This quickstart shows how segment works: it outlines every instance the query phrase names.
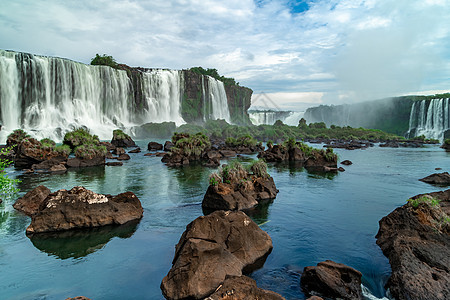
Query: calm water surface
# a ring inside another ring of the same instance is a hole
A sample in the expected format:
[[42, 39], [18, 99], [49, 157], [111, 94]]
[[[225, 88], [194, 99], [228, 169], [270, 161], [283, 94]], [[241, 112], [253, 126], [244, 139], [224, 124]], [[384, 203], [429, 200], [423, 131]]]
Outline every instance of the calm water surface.
[[[137, 154], [131, 154], [132, 159], [120, 167], [104, 167], [73, 170], [61, 175], [9, 173], [23, 181], [19, 185], [22, 194], [42, 184], [54, 191], [81, 185], [98, 193], [115, 194], [131, 190], [139, 197], [144, 208], [144, 217], [138, 224], [40, 236], [30, 239], [24, 233], [31, 220], [11, 207], [14, 199], [0, 204], [0, 299], [64, 299], [70, 296], [84, 295], [94, 299], [163, 299], [159, 286], [162, 279], [170, 269], [175, 246], [187, 224], [202, 214], [201, 202], [208, 185], [208, 174], [216, 170], [195, 166], [180, 169], [168, 168], [156, 157], [143, 157], [147, 150]], [[345, 172], [333, 175], [312, 174], [294, 165], [269, 165], [269, 171], [280, 191], [273, 203], [261, 208], [253, 218], [272, 237], [274, 248], [263, 268], [251, 274], [260, 287], [278, 292], [288, 299], [306, 299], [299, 286], [301, 272], [304, 267], [329, 259], [352, 266], [363, 273], [363, 283], [377, 298], [386, 295], [383, 287], [390, 273], [390, 265], [375, 242], [379, 220], [414, 195], [444, 189], [423, 183], [417, 180], [433, 173], [438, 166], [448, 172], [450, 165], [450, 155], [437, 146], [417, 149], [389, 149], [376, 147], [365, 150], [337, 150], [341, 160], [349, 159], [355, 164], [345, 167]], [[140, 141], [139, 145], [145, 150], [148, 141]]]

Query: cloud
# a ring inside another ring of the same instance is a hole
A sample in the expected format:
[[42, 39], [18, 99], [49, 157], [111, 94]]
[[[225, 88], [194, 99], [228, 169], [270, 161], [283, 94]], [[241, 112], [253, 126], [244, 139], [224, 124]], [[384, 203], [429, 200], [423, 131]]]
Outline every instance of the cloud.
[[449, 6], [441, 0], [307, 0], [303, 1], [281, 0], [232, 0], [228, 1], [208, 0], [157, 0], [149, 1], [127, 0], [102, 0], [34, 1], [17, 0], [4, 2], [0, 11], [0, 48], [63, 57], [87, 63], [96, 53], [112, 55], [118, 61], [134, 66], [180, 69], [198, 66], [217, 69], [222, 74], [236, 78], [243, 85], [248, 86], [258, 93], [305, 93], [322, 93], [320, 99], [311, 96], [311, 101], [339, 102], [375, 98], [388, 94], [424, 90], [440, 90], [450, 87], [449, 18]]

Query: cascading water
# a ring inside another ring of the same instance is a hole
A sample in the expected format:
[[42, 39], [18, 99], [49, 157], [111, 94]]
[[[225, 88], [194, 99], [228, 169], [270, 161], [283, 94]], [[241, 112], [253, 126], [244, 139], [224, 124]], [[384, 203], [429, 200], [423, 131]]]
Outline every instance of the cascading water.
[[250, 119], [253, 125], [273, 125], [277, 120], [281, 120], [285, 124], [293, 126], [297, 126], [300, 119], [303, 113], [288, 111], [249, 111]]
[[225, 89], [223, 82], [220, 81], [210, 76], [207, 76], [208, 80], [208, 92], [207, 99], [211, 106], [211, 113], [209, 119], [215, 120], [219, 119], [223, 119], [229, 123], [231, 123], [231, 121]]
[[170, 70], [152, 70], [143, 73], [143, 84], [142, 88], [144, 97], [145, 97], [148, 109], [145, 109], [144, 116], [144, 123], [153, 122], [159, 123], [162, 122], [171, 121], [175, 122], [178, 126], [185, 123], [181, 115], [181, 96], [183, 95], [182, 88], [182, 74], [180, 71]]
[[449, 97], [445, 99], [441, 99], [423, 100], [414, 102], [411, 109], [409, 124], [408, 137], [411, 137], [423, 135], [427, 138], [432, 138], [442, 140], [444, 139], [444, 133], [448, 130], [450, 130], [450, 104]]

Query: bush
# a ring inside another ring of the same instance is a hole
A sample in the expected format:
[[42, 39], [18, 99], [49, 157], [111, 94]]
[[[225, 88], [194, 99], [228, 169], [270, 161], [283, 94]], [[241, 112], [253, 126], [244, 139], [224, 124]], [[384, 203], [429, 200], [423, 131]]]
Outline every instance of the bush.
[[205, 69], [201, 67], [193, 67], [189, 70], [197, 74], [210, 76], [220, 81], [221, 81], [226, 85], [238, 85], [240, 84], [234, 80], [236, 79], [232, 78], [229, 78], [219, 75], [217, 69], [210, 69], [212, 68]]
[[125, 133], [121, 130], [119, 129], [115, 129], [117, 130], [113, 130], [113, 139], [118, 140], [128, 139], [131, 137]]
[[249, 169], [256, 177], [269, 178], [270, 176], [267, 171], [267, 165], [264, 160], [260, 160], [262, 159], [255, 161], [250, 164]]
[[417, 208], [419, 205], [423, 203], [428, 205], [432, 207], [439, 207], [440, 200], [439, 200], [428, 195], [425, 195], [420, 197], [408, 199], [407, 201], [413, 208]]
[[91, 60], [91, 65], [102, 65], [109, 66], [113, 68], [118, 68], [118, 65], [114, 58], [105, 54], [104, 53], [101, 57], [99, 54], [95, 54], [97, 55]]
[[12, 146], [20, 144], [21, 141], [26, 138], [30, 138], [30, 137], [24, 130], [20, 129], [17, 129], [12, 132], [12, 133], [8, 135], [6, 144], [8, 145], [6, 146]]
[[106, 155], [107, 151], [106, 147], [102, 145], [88, 144], [84, 144], [75, 148], [75, 156], [80, 159], [92, 159], [99, 156], [104, 156]]
[[20, 182], [19, 180], [10, 178], [6, 175], [5, 168], [12, 163], [12, 162], [7, 159], [1, 158], [8, 156], [10, 151], [11, 151], [11, 147], [6, 147], [8, 148], [4, 148], [0, 149], [0, 196], [3, 198], [10, 198], [16, 194], [19, 190], [19, 189], [15, 187], [15, 184]]
[[210, 139], [205, 135], [200, 132], [198, 134], [192, 135], [185, 133], [175, 133], [172, 138], [172, 142], [174, 146], [171, 150], [171, 152], [185, 156], [193, 156], [199, 158], [205, 151], [211, 147]]
[[54, 141], [48, 138], [45, 138], [40, 141], [43, 147], [48, 148], [54, 148], [56, 144]]
[[53, 149], [61, 155], [64, 156], [69, 156], [71, 152], [71, 148], [67, 145], [59, 145], [61, 146], [57, 146]]
[[78, 128], [73, 131], [66, 133], [63, 140], [63, 144], [67, 145], [72, 149], [74, 149], [79, 146], [88, 144], [99, 145], [100, 142], [98, 136], [94, 135], [91, 135], [89, 130], [84, 128]]

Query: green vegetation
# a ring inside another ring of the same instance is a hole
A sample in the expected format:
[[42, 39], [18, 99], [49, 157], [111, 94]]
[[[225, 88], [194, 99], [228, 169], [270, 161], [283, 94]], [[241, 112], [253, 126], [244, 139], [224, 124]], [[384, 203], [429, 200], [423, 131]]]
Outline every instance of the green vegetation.
[[450, 146], [450, 139], [445, 139], [444, 141], [444, 145], [449, 146]]
[[109, 66], [113, 68], [118, 68], [118, 65], [114, 58], [105, 54], [104, 53], [101, 57], [99, 54], [95, 54], [97, 55], [93, 58], [92, 59], [90, 64], [93, 65], [102, 65]]
[[15, 187], [15, 184], [20, 182], [20, 181], [16, 179], [12, 179], [8, 177], [5, 171], [5, 168], [9, 166], [12, 162], [4, 157], [8, 156], [11, 150], [11, 147], [6, 147], [8, 148], [4, 148], [0, 149], [0, 197], [5, 198], [9, 198], [11, 197], [19, 191], [19, 189]]
[[270, 176], [267, 171], [267, 165], [264, 160], [258, 159], [260, 160], [253, 161], [249, 166], [249, 171], [253, 173], [256, 177], [269, 178]]
[[439, 207], [440, 200], [439, 200], [428, 195], [425, 195], [420, 197], [408, 199], [407, 202], [414, 208], [416, 208], [422, 203], [426, 204], [432, 207]]
[[45, 138], [41, 140], [40, 141], [43, 147], [50, 148], [51, 148], [55, 147], [56, 143], [52, 140], [48, 138]]
[[252, 176], [265, 178], [269, 178], [270, 176], [267, 172], [267, 164], [262, 160], [255, 160], [245, 167], [237, 160], [233, 160], [227, 164], [226, 164], [219, 168], [218, 172], [211, 173], [209, 179], [209, 184], [213, 186], [217, 185], [221, 182], [231, 184], [238, 184], [244, 186], [251, 184], [251, 180]]
[[7, 140], [7, 144], [8, 146], [12, 146], [20, 144], [21, 141], [26, 138], [30, 138], [30, 137], [24, 130], [20, 129], [17, 129], [12, 132], [12, 133], [8, 135]]
[[63, 140], [63, 144], [68, 145], [71, 149], [75, 149], [77, 147], [81, 145], [90, 144], [98, 145], [100, 142], [98, 136], [94, 135], [91, 135], [89, 130], [84, 128], [78, 128], [73, 131], [66, 133]]
[[229, 78], [219, 75], [217, 69], [210, 69], [212, 68], [205, 69], [201, 67], [193, 67], [188, 70], [201, 75], [207, 75], [212, 77], [223, 82], [226, 85], [238, 85], [240, 84], [234, 80], [236, 79], [232, 78]]
[[92, 159], [99, 156], [105, 156], [107, 152], [107, 150], [105, 146], [97, 144], [91, 144], [93, 143], [89, 144], [84, 144], [79, 146], [75, 148], [74, 152], [76, 157], [80, 159]]
[[201, 132], [195, 134], [181, 133], [175, 133], [172, 138], [172, 142], [174, 146], [171, 150], [172, 153], [179, 154], [185, 156], [193, 156], [198, 158], [207, 150], [211, 147], [211, 144], [209, 138]]
[[130, 139], [130, 136], [122, 131], [123, 130], [117, 129], [115, 130], [113, 130], [113, 139], [117, 140]]
[[61, 145], [57, 146], [53, 149], [61, 155], [64, 156], [69, 156], [71, 152], [71, 148], [67, 145]]
[[226, 145], [230, 147], [242, 147], [240, 146], [247, 147], [254, 147], [259, 144], [261, 145], [260, 141], [258, 144], [258, 141], [248, 134], [236, 138], [232, 137], [227, 137], [225, 141]]

